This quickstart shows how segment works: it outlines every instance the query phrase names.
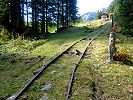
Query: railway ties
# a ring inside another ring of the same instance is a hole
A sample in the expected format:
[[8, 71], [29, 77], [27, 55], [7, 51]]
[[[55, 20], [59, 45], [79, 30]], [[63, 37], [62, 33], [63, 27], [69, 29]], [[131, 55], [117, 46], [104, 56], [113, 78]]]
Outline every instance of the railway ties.
[[[30, 80], [20, 91], [20, 92], [17, 93], [13, 99], [14, 100], [18, 100], [19, 96], [20, 98], [22, 94], [23, 95], [24, 92], [27, 91], [28, 88], [33, 84], [36, 79], [38, 79], [39, 76], [47, 70], [45, 69], [49, 69], [47, 68], [54, 63], [57, 63], [55, 62], [59, 60], [57, 59], [61, 59], [61, 57], [65, 54], [67, 54], [67, 52], [70, 52], [72, 48], [81, 42], [85, 42], [84, 43], [83, 47], [86, 43], [87, 45], [86, 46], [85, 49], [81, 50], [80, 51], [78, 47], [78, 50], [77, 48], [73, 51], [76, 51], [77, 50], [81, 52], [82, 53], [78, 55], [75, 61], [76, 61], [76, 63], [73, 68], [74, 68], [71, 75], [72, 75], [70, 79], [71, 79], [69, 83], [69, 84], [66, 100], [70, 99], [69, 98], [71, 93], [72, 87], [74, 76], [75, 73], [78, 66], [78, 65], [85, 54], [86, 51], [88, 47], [91, 43], [91, 42], [97, 38], [102, 32], [107, 27], [103, 28], [97, 36], [90, 40], [89, 37], [90, 36], [87, 36], [83, 38], [76, 42], [61, 53], [53, 59], [48, 63], [47, 64], [42, 66], [41, 70], [39, 70], [39, 72], [34, 75], [36, 76], [33, 76]], [[89, 39], [89, 41], [88, 45], [87, 43]], [[97, 33], [99, 31], [98, 29]], [[64, 94], [66, 94], [65, 92]], [[71, 68], [72, 70], [72, 67]]]

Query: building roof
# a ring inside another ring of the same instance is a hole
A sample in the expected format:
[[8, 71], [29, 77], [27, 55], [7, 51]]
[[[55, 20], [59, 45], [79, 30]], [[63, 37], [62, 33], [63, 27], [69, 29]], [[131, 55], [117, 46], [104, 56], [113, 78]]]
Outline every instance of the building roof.
[[106, 13], [104, 13], [100, 16], [107, 15], [108, 17], [108, 14]]

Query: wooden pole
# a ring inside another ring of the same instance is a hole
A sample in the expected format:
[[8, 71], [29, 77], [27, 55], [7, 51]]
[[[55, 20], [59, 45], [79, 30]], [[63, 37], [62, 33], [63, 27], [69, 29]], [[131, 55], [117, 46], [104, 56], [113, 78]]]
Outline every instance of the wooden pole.
[[113, 63], [114, 61], [113, 57], [115, 53], [116, 49], [115, 44], [115, 33], [116, 31], [114, 23], [114, 16], [112, 16], [112, 32], [111, 32], [109, 37], [109, 41], [108, 54], [108, 63]]

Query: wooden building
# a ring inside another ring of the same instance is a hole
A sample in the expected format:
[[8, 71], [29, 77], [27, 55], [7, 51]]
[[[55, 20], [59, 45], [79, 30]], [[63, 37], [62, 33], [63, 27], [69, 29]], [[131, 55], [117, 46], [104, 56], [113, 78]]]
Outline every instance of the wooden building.
[[108, 14], [104, 13], [101, 15], [101, 20], [107, 20], [108, 18]]

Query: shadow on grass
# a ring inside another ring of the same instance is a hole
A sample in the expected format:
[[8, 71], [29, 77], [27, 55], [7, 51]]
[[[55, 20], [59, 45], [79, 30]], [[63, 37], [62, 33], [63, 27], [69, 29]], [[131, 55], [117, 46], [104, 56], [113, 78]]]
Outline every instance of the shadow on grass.
[[122, 63], [129, 66], [133, 66], [133, 61], [126, 59], [120, 62], [122, 62]]
[[118, 61], [126, 65], [131, 66], [133, 65], [132, 57], [130, 56], [128, 52], [116, 52], [114, 56], [114, 60], [117, 61]]
[[118, 58], [117, 56], [117, 59], [115, 55], [114, 57], [114, 60], [117, 61], [121, 62], [121, 63], [129, 66], [133, 66], [133, 61], [131, 59], [123, 58]]

